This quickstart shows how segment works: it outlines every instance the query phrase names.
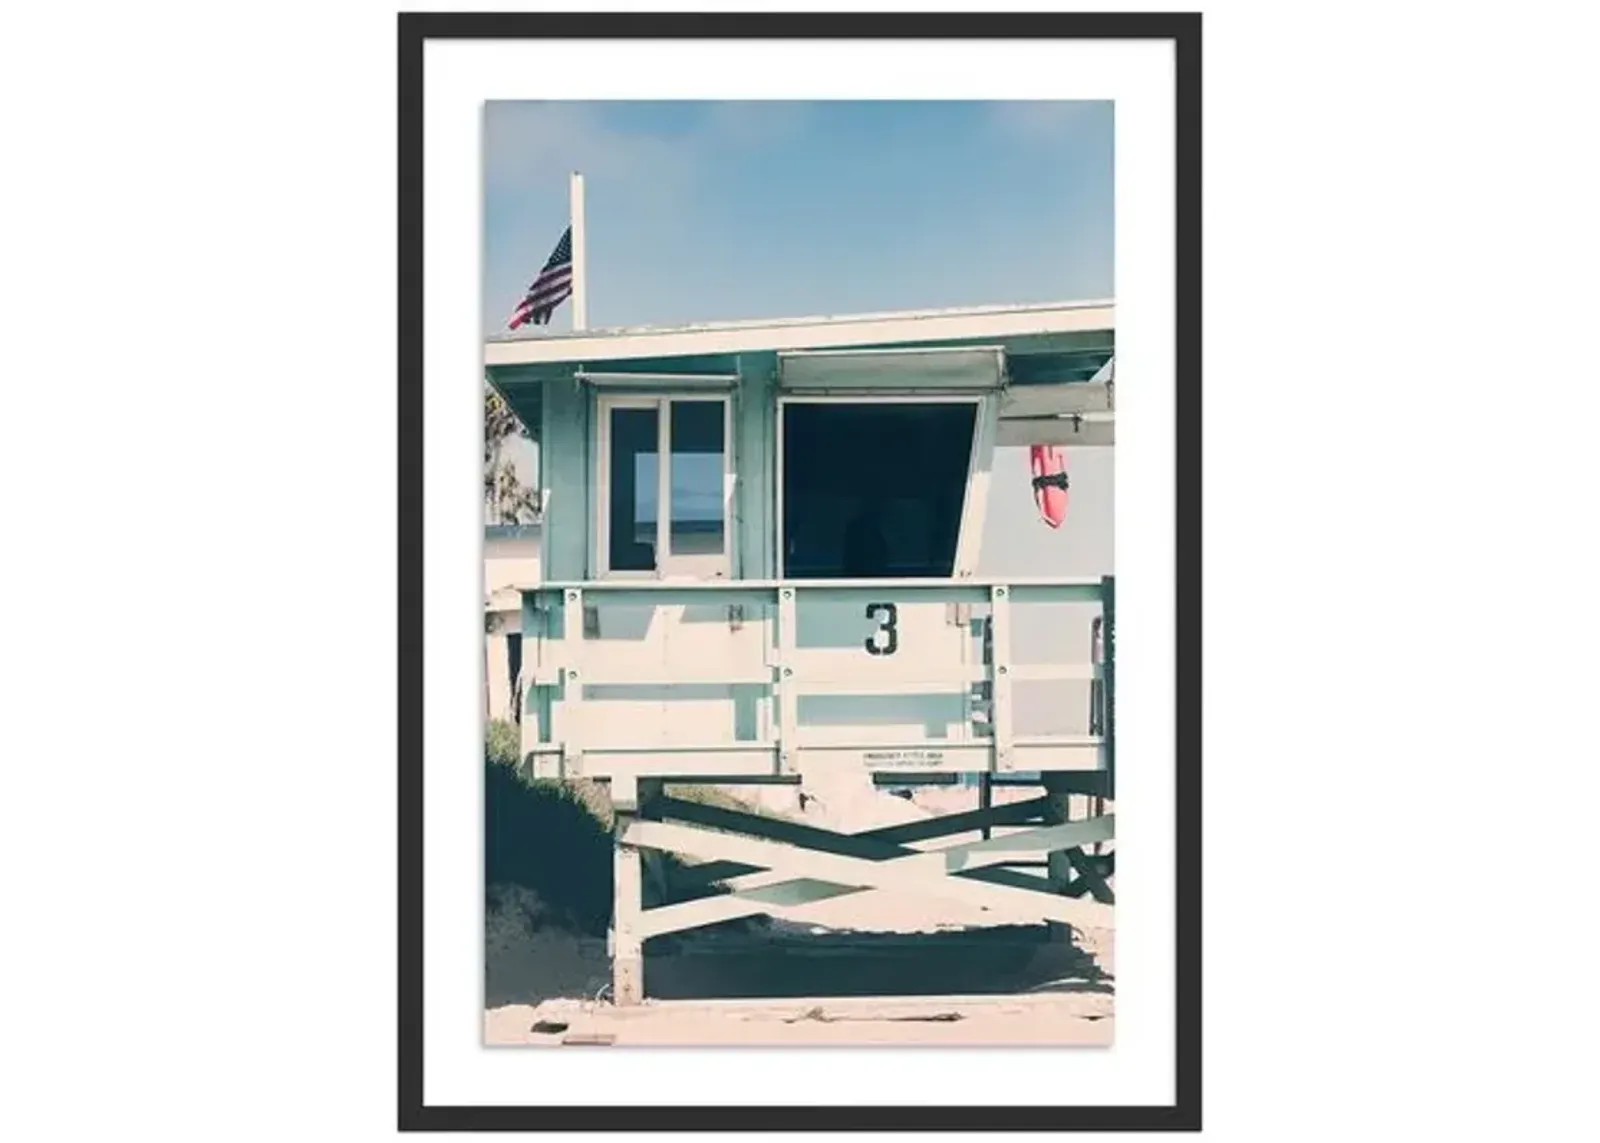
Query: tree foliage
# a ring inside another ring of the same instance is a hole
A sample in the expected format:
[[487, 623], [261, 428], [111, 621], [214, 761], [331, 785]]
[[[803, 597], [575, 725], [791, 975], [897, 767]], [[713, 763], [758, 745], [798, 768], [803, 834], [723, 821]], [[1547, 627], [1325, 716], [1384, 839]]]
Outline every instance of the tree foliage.
[[484, 478], [483, 490], [487, 522], [494, 524], [522, 524], [534, 522], [539, 517], [536, 490], [522, 483], [511, 461], [505, 454], [505, 444], [516, 437], [528, 437], [526, 430], [509, 406], [486, 382], [484, 388]]

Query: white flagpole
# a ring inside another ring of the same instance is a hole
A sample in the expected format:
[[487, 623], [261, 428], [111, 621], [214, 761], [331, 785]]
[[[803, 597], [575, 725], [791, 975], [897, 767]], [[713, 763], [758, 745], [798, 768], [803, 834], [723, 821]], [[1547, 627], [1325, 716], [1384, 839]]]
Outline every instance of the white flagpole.
[[581, 173], [575, 171], [570, 174], [570, 215], [572, 258], [572, 309], [573, 329], [578, 332], [587, 329], [586, 280], [586, 255], [583, 180]]

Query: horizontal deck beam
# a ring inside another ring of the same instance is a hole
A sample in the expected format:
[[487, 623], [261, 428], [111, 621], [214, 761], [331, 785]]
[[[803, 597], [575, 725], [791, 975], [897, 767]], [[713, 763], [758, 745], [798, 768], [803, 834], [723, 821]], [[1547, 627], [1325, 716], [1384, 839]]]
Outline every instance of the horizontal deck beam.
[[[989, 670], [981, 665], [958, 665], [940, 669], [912, 663], [905, 666], [877, 664], [849, 678], [841, 678], [798, 659], [782, 682], [807, 693], [879, 695], [896, 694], [927, 694], [968, 687], [989, 680]], [[779, 682], [777, 666], [730, 667], [714, 663], [706, 665], [687, 662], [680, 667], [609, 668], [599, 677], [590, 666], [581, 677], [586, 686], [651, 686], [722, 685], [772, 686]], [[1095, 664], [1013, 664], [1008, 668], [1011, 679], [1018, 682], [1041, 681], [1082, 682], [1104, 679], [1103, 667]], [[560, 686], [567, 667], [556, 643], [540, 665], [524, 673], [524, 681], [536, 686]], [[672, 702], [670, 693], [662, 698]]]
[[724, 604], [776, 604], [781, 589], [794, 589], [798, 597], [867, 602], [890, 596], [897, 602], [988, 603], [994, 586], [1008, 588], [1015, 603], [1101, 602], [1104, 584], [1098, 579], [1021, 579], [1009, 580], [973, 579], [882, 578], [878, 579], [746, 580], [644, 580], [554, 581], [516, 586], [516, 590], [533, 598], [536, 608], [564, 601], [543, 599], [577, 591], [588, 601], [617, 605]]

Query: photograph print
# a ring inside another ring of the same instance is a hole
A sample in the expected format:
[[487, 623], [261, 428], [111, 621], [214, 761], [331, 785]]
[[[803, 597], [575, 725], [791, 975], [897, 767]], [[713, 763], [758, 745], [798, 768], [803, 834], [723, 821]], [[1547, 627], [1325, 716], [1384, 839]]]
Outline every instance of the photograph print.
[[484, 106], [483, 280], [486, 892], [485, 1035], [488, 1043], [540, 1045], [597, 1037], [621, 1044], [1108, 1044], [1115, 1034], [1115, 576], [1113, 523], [1116, 365], [1112, 102], [491, 102]]

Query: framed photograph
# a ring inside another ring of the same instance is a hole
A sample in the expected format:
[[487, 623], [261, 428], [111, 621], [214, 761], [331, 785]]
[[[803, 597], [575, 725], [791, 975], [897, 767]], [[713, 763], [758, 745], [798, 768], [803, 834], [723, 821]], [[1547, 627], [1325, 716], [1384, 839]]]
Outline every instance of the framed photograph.
[[1200, 1127], [1200, 25], [1198, 14], [545, 15], [404, 13], [399, 20], [399, 1123], [404, 1130], [1194, 1130]]

